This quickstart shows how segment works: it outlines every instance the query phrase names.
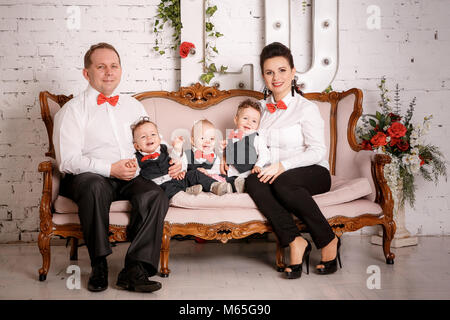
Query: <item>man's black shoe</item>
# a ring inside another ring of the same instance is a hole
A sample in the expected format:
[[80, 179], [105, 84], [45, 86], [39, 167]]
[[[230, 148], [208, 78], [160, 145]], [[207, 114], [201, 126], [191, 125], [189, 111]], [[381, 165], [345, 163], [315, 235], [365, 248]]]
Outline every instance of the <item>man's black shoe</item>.
[[93, 264], [92, 267], [92, 271], [89, 278], [88, 285], [88, 290], [90, 291], [97, 292], [104, 291], [108, 286], [108, 270], [107, 263], [106, 259], [101, 259], [100, 261]]
[[162, 286], [160, 282], [148, 280], [148, 275], [141, 263], [134, 263], [126, 267], [119, 273], [117, 282], [117, 286], [126, 289], [130, 291], [143, 292], [151, 292], [159, 290]]

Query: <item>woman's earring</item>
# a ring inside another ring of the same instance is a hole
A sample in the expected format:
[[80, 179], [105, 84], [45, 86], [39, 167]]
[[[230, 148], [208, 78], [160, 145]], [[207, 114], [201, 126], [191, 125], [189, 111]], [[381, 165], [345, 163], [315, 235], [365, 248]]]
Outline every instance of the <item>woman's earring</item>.
[[294, 96], [294, 95], [297, 90], [296, 91], [297, 83], [296, 85], [297, 77], [296, 75], [293, 80], [291, 82], [291, 95]]
[[296, 75], [292, 81], [291, 88], [291, 89], [292, 96], [294, 96], [294, 92], [296, 92], [302, 96], [303, 96], [303, 92], [300, 89], [297, 84], [298, 77]]
[[269, 96], [273, 93], [265, 86], [263, 92], [264, 96], [264, 100], [266, 100], [268, 96]]

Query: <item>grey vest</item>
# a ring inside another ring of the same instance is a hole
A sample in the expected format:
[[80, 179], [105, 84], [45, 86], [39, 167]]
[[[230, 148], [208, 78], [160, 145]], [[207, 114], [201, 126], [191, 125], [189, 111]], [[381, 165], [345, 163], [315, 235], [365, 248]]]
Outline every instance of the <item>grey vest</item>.
[[233, 165], [237, 169], [239, 173], [242, 173], [252, 169], [255, 164], [257, 160], [257, 153], [254, 145], [255, 137], [259, 134], [255, 132], [242, 138], [242, 139], [233, 143], [232, 139], [228, 139], [228, 143], [226, 149], [226, 160], [228, 165]]

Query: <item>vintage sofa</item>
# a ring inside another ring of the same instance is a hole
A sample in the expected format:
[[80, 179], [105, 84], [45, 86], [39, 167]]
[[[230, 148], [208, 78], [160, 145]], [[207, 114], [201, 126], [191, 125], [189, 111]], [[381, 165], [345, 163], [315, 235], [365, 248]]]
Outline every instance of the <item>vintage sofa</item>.
[[[357, 88], [343, 92], [309, 93], [304, 96], [315, 102], [319, 107], [326, 124], [326, 138], [329, 149], [328, 155], [332, 177], [332, 187], [329, 193], [313, 196], [338, 237], [347, 231], [354, 231], [366, 226], [381, 225], [383, 229], [383, 249], [386, 263], [393, 264], [395, 255], [389, 250], [395, 231], [395, 223], [393, 219], [393, 201], [383, 173], [384, 165], [391, 161], [388, 156], [362, 150], [355, 140], [354, 129], [362, 111], [363, 92]], [[210, 193], [203, 193], [197, 196], [184, 194], [172, 201], [165, 220], [161, 253], [160, 276], [168, 276], [170, 272], [168, 264], [171, 237], [177, 235], [185, 236], [189, 235], [208, 240], [219, 240], [224, 243], [231, 239], [241, 239], [256, 233], [271, 232], [271, 227], [258, 210], [248, 194], [229, 194], [219, 197]], [[239, 102], [245, 98], [262, 99], [262, 93], [248, 90], [219, 90], [213, 87], [204, 87], [198, 83], [189, 87], [182, 87], [177, 92], [152, 91], [136, 94], [135, 98], [142, 102], [151, 118], [157, 123], [164, 139], [169, 142], [173, 135], [188, 135], [194, 121], [203, 118], [211, 120], [222, 133], [234, 126], [232, 120]], [[48, 92], [40, 92], [42, 118], [46, 126], [49, 140], [48, 160], [39, 164], [39, 172], [43, 172], [43, 190], [40, 205], [40, 229], [38, 244], [44, 262], [39, 271], [39, 280], [45, 281], [50, 265], [50, 238], [57, 236], [70, 239], [71, 243], [70, 259], [77, 259], [78, 239], [82, 238], [76, 204], [69, 199], [58, 195], [60, 174], [56, 166], [52, 135], [54, 114], [73, 96], [55, 95]], [[130, 205], [128, 201], [117, 201], [112, 204], [110, 214], [110, 242], [127, 241], [126, 228], [129, 218]], [[281, 271], [284, 267], [284, 250], [277, 244], [276, 255], [276, 268]], [[301, 221], [297, 220], [299, 228], [307, 231]]]

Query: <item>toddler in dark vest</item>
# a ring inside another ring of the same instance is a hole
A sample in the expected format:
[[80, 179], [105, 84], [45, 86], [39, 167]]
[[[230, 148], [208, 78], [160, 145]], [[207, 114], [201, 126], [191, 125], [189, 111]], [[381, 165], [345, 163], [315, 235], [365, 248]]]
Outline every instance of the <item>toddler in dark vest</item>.
[[244, 192], [245, 178], [252, 173], [260, 173], [262, 168], [270, 162], [270, 152], [268, 148], [264, 137], [257, 133], [261, 116], [261, 107], [259, 103], [250, 99], [246, 99], [239, 104], [235, 117], [234, 116], [235, 129], [228, 133], [228, 139], [221, 144], [225, 147], [224, 155], [228, 166], [227, 175], [227, 181], [234, 181], [235, 191], [239, 193]]
[[[219, 195], [225, 194], [223, 184], [197, 170], [190, 172], [186, 172], [187, 160], [183, 152], [183, 139], [179, 137], [173, 140], [173, 147], [170, 151], [166, 144], [161, 143], [161, 139], [156, 124], [150, 121], [148, 117], [144, 117], [132, 126], [133, 140], [136, 151], [135, 156], [140, 169], [139, 174], [147, 180], [151, 180], [160, 186], [165, 192], [170, 200], [176, 194], [181, 191], [186, 191], [187, 193], [198, 194], [202, 191], [213, 192]], [[173, 180], [168, 173], [170, 159], [176, 160], [181, 158], [182, 164], [182, 172]]]

